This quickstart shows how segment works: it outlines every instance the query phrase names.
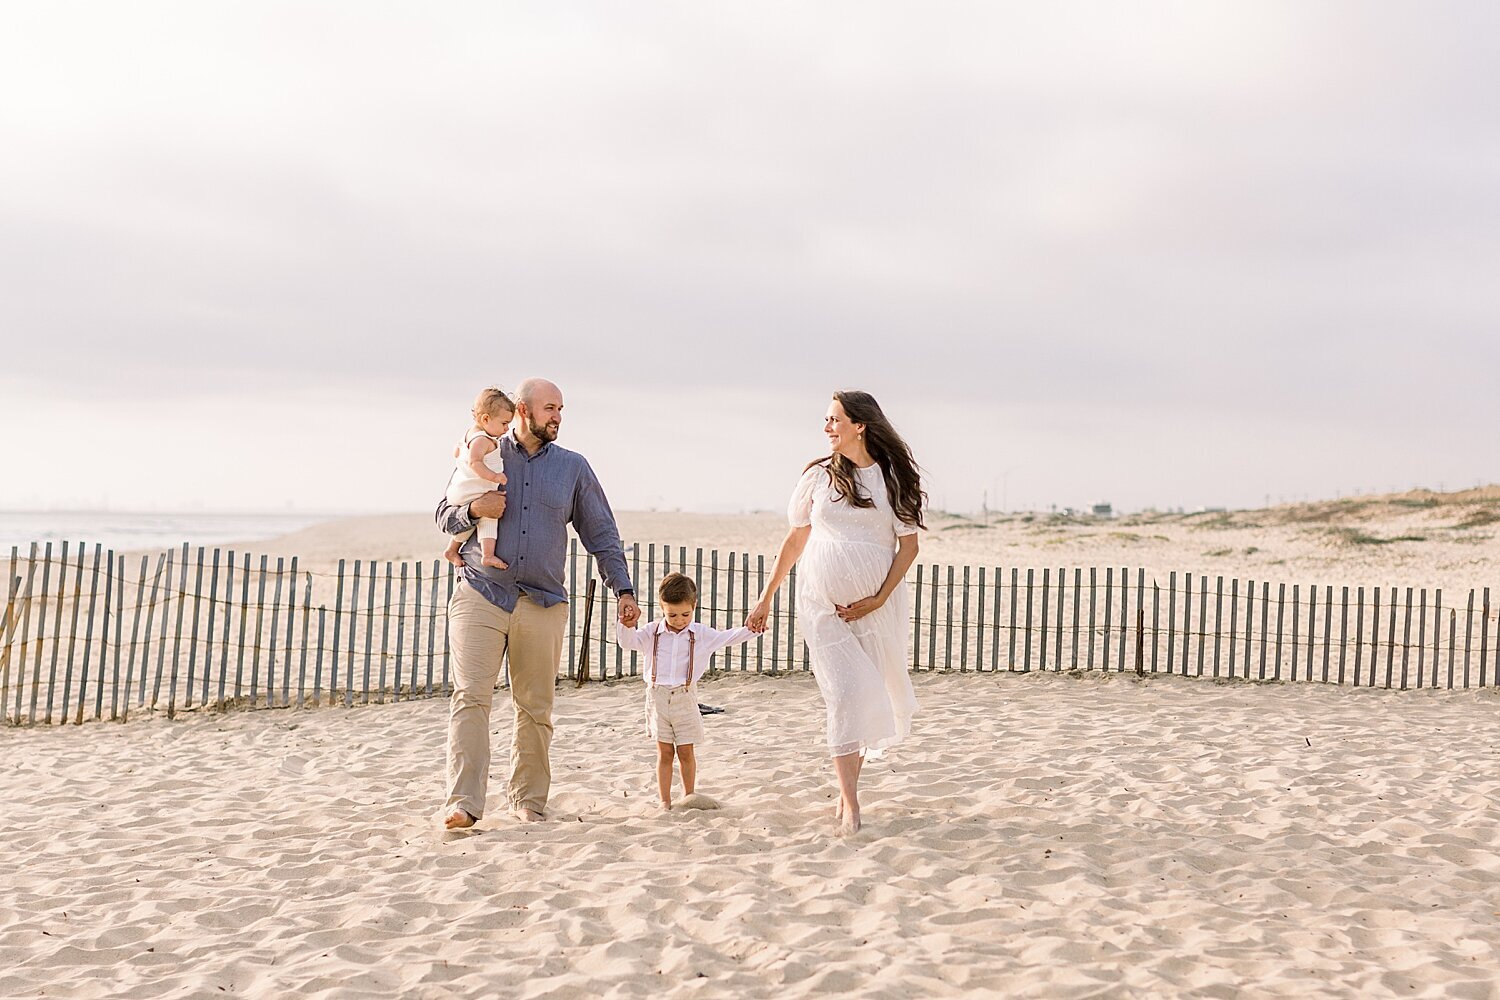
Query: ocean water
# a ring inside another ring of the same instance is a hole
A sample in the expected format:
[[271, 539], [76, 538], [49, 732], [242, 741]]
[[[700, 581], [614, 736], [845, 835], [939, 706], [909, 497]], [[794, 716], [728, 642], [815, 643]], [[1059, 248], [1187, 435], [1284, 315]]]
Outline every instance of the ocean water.
[[83, 542], [91, 549], [95, 543], [118, 552], [160, 549], [188, 543], [196, 546], [258, 540], [280, 536], [331, 519], [333, 515], [297, 514], [139, 513], [104, 511], [0, 511], [0, 555], [8, 556], [11, 546], [19, 547], [24, 555], [31, 542], [59, 544], [64, 538], [73, 543]]

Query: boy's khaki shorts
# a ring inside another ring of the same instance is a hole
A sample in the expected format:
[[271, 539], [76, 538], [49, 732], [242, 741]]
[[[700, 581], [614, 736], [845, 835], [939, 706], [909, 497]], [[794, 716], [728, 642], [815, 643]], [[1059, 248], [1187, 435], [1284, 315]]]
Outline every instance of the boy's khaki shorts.
[[683, 685], [669, 687], [646, 687], [645, 708], [648, 733], [657, 741], [678, 746], [695, 744], [702, 741], [705, 732], [696, 697], [696, 691]]

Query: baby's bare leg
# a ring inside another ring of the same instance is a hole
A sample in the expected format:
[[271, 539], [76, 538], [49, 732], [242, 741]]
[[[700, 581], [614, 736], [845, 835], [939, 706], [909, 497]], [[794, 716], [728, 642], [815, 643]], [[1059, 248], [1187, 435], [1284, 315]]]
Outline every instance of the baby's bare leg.
[[671, 790], [673, 763], [673, 745], [669, 743], [658, 741], [657, 746], [658, 751], [657, 774], [660, 802], [663, 808], [671, 809]]
[[696, 764], [694, 744], [684, 744], [676, 747], [677, 756], [680, 766], [683, 786], [685, 795], [693, 795], [695, 790]]

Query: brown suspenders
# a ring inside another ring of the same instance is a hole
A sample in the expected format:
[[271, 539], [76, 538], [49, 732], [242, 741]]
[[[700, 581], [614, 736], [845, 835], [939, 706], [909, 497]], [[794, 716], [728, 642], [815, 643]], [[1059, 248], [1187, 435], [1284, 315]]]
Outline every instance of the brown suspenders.
[[[657, 678], [659, 643], [662, 629], [658, 628], [653, 639], [650, 681], [652, 687], [657, 686]], [[694, 656], [696, 637], [691, 631], [691, 624], [688, 628], [689, 640], [689, 661], [687, 679], [685, 686], [690, 689], [693, 683]]]

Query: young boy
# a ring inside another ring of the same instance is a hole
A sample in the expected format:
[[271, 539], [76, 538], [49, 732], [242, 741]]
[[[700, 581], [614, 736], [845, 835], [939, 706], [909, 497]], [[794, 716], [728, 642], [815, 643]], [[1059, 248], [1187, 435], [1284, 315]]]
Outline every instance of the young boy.
[[757, 634], [745, 626], [723, 632], [693, 621], [698, 589], [693, 579], [675, 571], [662, 580], [657, 590], [664, 618], [633, 629], [617, 623], [617, 641], [621, 647], [643, 653], [646, 688], [645, 708], [648, 733], [658, 742], [657, 776], [661, 807], [670, 810], [674, 750], [680, 765], [684, 795], [694, 794], [696, 773], [695, 745], [703, 739], [704, 731], [694, 682], [707, 670], [712, 654], [721, 648], [746, 641]]

